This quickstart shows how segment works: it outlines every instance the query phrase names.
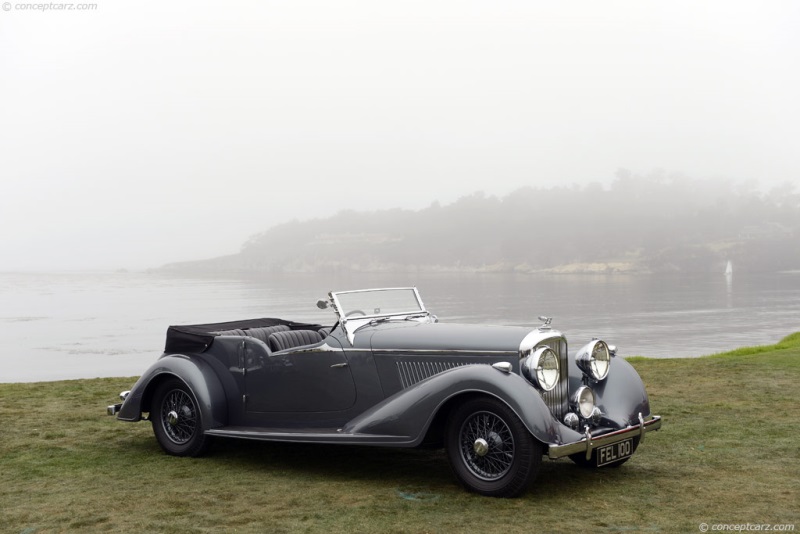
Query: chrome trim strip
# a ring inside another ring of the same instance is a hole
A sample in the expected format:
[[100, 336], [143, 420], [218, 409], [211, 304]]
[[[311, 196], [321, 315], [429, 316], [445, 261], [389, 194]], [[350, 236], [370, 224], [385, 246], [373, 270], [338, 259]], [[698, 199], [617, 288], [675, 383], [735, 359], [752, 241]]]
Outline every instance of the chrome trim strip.
[[297, 350], [294, 348], [290, 348], [279, 351], [271, 352], [270, 355], [283, 355], [291, 353], [293, 354], [298, 353], [330, 352], [344, 352], [344, 349], [328, 345], [326, 341], [323, 341], [321, 345], [317, 345]]
[[655, 431], [661, 428], [662, 424], [662, 420], [661, 416], [652, 416], [647, 420], [641, 419], [642, 423], [637, 424], [599, 436], [591, 436], [585, 437], [579, 441], [566, 444], [550, 444], [548, 450], [548, 457], [554, 459], [578, 453], [585, 452], [588, 460], [594, 450], [602, 446], [619, 442], [639, 434], [641, 444], [641, 437], [646, 432]]
[[379, 353], [412, 354], [430, 354], [435, 355], [446, 354], [466, 354], [479, 356], [484, 355], [497, 355], [510, 356], [517, 355], [515, 351], [472, 350], [458, 349], [405, 349], [401, 348], [395, 349], [374, 349], [352, 348], [347, 348], [346, 352], [368, 352]]

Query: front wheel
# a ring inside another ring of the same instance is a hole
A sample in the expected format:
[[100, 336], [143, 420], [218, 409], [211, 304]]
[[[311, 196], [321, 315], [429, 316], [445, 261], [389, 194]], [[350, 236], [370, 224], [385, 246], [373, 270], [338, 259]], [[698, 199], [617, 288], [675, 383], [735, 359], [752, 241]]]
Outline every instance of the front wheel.
[[175, 456], [199, 456], [206, 452], [210, 445], [212, 439], [204, 434], [202, 422], [202, 417], [193, 394], [185, 383], [177, 379], [170, 379], [160, 384], [154, 392], [151, 412], [151, 416], [154, 433], [159, 444], [166, 453]]
[[467, 402], [454, 410], [448, 421], [446, 432], [446, 446], [450, 464], [456, 476], [467, 489], [486, 496], [503, 497], [514, 497], [521, 494], [538, 474], [544, 447], [532, 436], [512, 410], [499, 400], [492, 398], [478, 398]]

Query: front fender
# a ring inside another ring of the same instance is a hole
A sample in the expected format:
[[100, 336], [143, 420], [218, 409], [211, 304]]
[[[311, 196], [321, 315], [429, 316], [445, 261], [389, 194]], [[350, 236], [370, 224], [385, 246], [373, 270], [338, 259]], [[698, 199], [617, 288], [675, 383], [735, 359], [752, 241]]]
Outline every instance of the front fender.
[[638, 423], [638, 415], [649, 416], [651, 412], [648, 396], [641, 378], [631, 364], [621, 357], [614, 357], [607, 378], [599, 383], [590, 384], [596, 395], [596, 402], [606, 421], [605, 425], [615, 428], [622, 428]]
[[193, 393], [202, 417], [204, 430], [224, 426], [227, 421], [227, 402], [225, 392], [217, 375], [210, 365], [200, 358], [177, 354], [162, 357], [149, 368], [135, 384], [121, 407], [117, 419], [131, 422], [141, 420], [143, 411], [149, 411], [151, 398], [157, 384], [166, 379], [174, 377], [183, 381]]
[[580, 439], [581, 435], [558, 423], [553, 417], [536, 389], [516, 373], [506, 373], [484, 364], [475, 364], [451, 369], [433, 376], [395, 394], [352, 420], [341, 431], [346, 433], [401, 436], [407, 439], [403, 443], [410, 446], [418, 445], [423, 439], [435, 416], [446, 403], [460, 395], [473, 393], [490, 395], [502, 401], [514, 411], [531, 434], [539, 441], [546, 444], [562, 444]]

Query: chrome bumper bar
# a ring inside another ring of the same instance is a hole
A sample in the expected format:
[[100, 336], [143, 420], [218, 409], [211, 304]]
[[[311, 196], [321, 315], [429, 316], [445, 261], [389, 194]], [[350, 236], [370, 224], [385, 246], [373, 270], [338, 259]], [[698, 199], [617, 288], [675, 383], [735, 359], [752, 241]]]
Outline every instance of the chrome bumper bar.
[[[107, 415], [112, 416], [116, 415], [120, 410], [122, 406], [122, 403], [107, 406]], [[126, 390], [119, 394], [119, 398], [124, 402], [130, 393], [131, 392]]]
[[619, 442], [632, 437], [639, 437], [639, 443], [644, 442], [646, 432], [655, 431], [661, 428], [661, 416], [653, 416], [645, 422], [640, 412], [639, 417], [639, 423], [622, 429], [605, 434], [592, 437], [587, 426], [583, 440], [571, 443], [559, 445], [550, 445], [548, 451], [548, 457], [554, 459], [578, 453], [585, 452], [587, 461], [591, 458], [592, 452], [597, 448]]

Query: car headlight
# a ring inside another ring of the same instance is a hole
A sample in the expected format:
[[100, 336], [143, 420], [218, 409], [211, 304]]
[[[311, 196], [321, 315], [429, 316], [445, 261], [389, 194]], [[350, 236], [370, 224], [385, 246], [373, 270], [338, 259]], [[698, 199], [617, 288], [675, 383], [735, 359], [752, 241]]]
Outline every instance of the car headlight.
[[540, 347], [524, 359], [522, 363], [522, 367], [523, 373], [528, 380], [541, 389], [545, 391], [551, 391], [558, 383], [560, 376], [560, 371], [558, 358], [555, 352], [551, 349], [547, 347]]
[[578, 366], [584, 374], [597, 381], [602, 381], [608, 374], [610, 366], [610, 352], [607, 344], [601, 340], [594, 340], [580, 349], [577, 354], [576, 358], [576, 362]]
[[593, 391], [588, 386], [581, 386], [576, 392], [573, 398], [573, 403], [575, 408], [583, 418], [587, 419], [592, 416], [595, 408], [595, 399]]

